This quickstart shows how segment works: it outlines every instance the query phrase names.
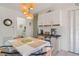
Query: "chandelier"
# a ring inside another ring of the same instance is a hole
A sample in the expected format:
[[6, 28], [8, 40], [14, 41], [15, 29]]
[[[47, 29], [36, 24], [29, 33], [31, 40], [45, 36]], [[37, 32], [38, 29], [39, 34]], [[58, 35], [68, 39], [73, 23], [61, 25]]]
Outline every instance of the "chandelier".
[[33, 19], [33, 14], [29, 11], [32, 10], [35, 8], [35, 4], [33, 3], [22, 3], [21, 6], [21, 10], [23, 13], [27, 18], [28, 19]]

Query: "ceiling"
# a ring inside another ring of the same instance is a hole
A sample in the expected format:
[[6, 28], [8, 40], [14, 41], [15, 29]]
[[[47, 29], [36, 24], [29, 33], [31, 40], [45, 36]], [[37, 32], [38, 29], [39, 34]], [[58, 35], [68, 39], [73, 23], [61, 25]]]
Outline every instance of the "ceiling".
[[[36, 8], [31, 12], [36, 13], [38, 13], [43, 10], [47, 8], [51, 8], [52, 7], [53, 8], [58, 7], [56, 8], [61, 7], [65, 7], [74, 6], [74, 3], [36, 3]], [[0, 7], [4, 7], [15, 10], [16, 11], [20, 11], [20, 3], [0, 3]]]

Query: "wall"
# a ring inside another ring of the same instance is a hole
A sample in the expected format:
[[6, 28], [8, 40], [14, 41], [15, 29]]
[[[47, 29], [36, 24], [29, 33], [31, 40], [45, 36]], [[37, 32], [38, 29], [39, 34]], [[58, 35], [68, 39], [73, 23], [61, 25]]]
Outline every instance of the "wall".
[[27, 19], [25, 15], [20, 11], [22, 10], [16, 10], [16, 17], [17, 15], [20, 19], [21, 18], [25, 20], [22, 22], [26, 23], [26, 32], [25, 36], [27, 37], [28, 36], [33, 36], [33, 20], [31, 20]]
[[[23, 14], [19, 11], [14, 10], [3, 7], [0, 7], [0, 46], [4, 44], [4, 41], [7, 41], [8, 39], [12, 39], [16, 36], [17, 32], [16, 29], [17, 31], [17, 17], [20, 17], [25, 19], [26, 21], [27, 28], [26, 31], [26, 36], [33, 36], [33, 32], [32, 21], [31, 20], [27, 20]], [[4, 26], [3, 21], [4, 19], [8, 18], [9, 18], [13, 21], [12, 26], [6, 27], [8, 26]], [[31, 26], [30, 27], [30, 25], [31, 25]]]
[[[6, 40], [7, 42], [7, 39], [12, 37], [15, 36], [16, 32], [15, 34], [16, 25], [16, 21], [14, 20], [17, 20], [15, 15], [16, 15], [14, 11], [8, 9], [3, 7], [0, 7], [0, 45], [4, 44], [2, 43], [4, 42], [1, 42]], [[12, 26], [10, 26], [8, 27], [3, 24], [3, 20], [7, 18], [9, 18], [13, 21]]]

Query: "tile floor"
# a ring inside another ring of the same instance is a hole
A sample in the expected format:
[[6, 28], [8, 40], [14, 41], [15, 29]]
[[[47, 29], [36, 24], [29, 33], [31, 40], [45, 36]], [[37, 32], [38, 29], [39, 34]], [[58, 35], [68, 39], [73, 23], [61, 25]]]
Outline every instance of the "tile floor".
[[60, 50], [62, 51], [56, 52], [58, 53], [54, 56], [79, 56], [78, 54], [66, 51]]

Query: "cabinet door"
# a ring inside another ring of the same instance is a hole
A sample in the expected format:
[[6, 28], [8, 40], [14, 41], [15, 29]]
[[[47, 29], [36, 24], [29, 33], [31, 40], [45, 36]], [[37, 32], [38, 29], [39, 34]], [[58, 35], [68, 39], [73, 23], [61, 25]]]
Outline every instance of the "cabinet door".
[[39, 15], [38, 18], [38, 25], [43, 25], [44, 19], [44, 15]]
[[38, 24], [43, 25], [51, 25], [56, 24], [60, 24], [60, 11], [59, 10], [55, 10], [52, 12], [43, 14], [38, 16]]
[[53, 18], [53, 12], [48, 13], [42, 14], [38, 16], [38, 25], [51, 25]]
[[42, 26], [44, 27], [39, 27], [39, 25], [52, 25], [53, 23], [53, 12], [49, 12], [51, 13], [45, 13], [41, 15], [38, 16], [38, 29], [39, 31], [38, 32], [40, 33], [40, 29], [43, 29], [44, 32], [50, 32], [51, 28], [50, 26], [48, 27]]
[[57, 51], [58, 53], [58, 48], [59, 44], [58, 46], [59, 42], [58, 44], [58, 39], [52, 37], [51, 40], [51, 44], [53, 47], [52, 46], [53, 51], [53, 55], [56, 55]]
[[54, 12], [53, 10], [53, 18], [52, 21], [53, 19], [53, 24], [60, 24], [60, 11], [59, 10], [55, 10]]

